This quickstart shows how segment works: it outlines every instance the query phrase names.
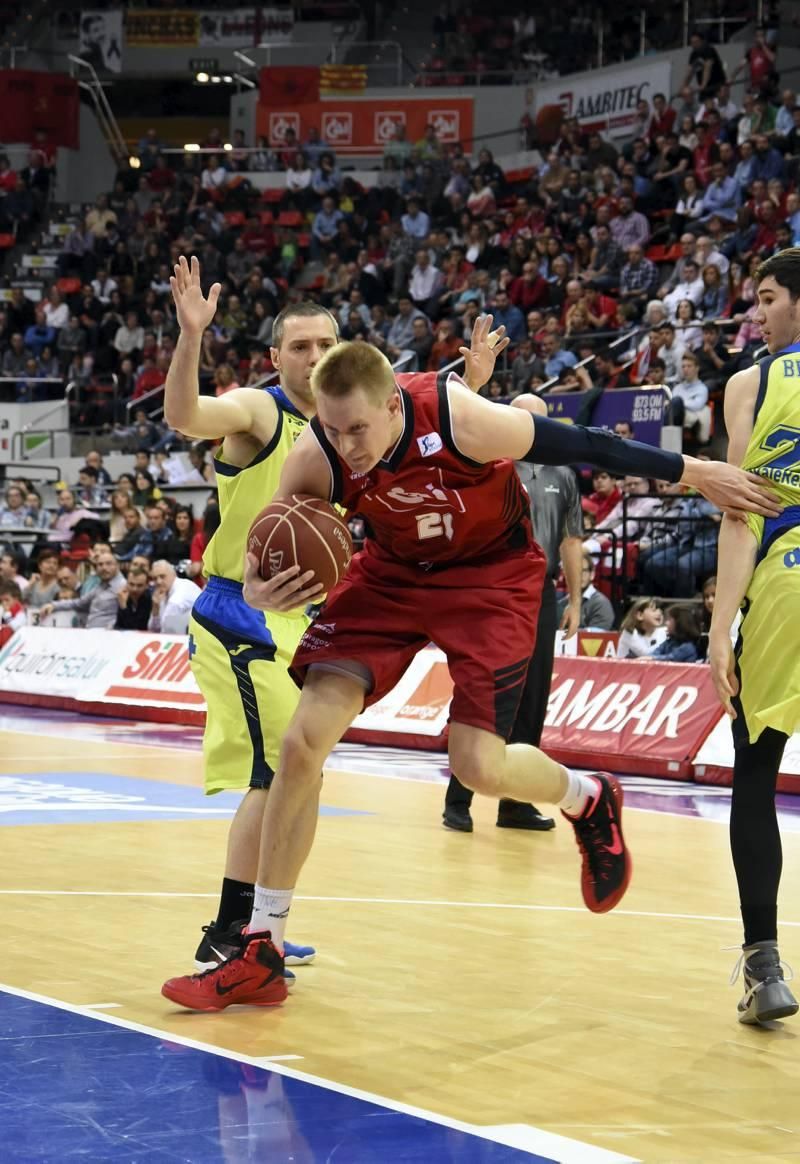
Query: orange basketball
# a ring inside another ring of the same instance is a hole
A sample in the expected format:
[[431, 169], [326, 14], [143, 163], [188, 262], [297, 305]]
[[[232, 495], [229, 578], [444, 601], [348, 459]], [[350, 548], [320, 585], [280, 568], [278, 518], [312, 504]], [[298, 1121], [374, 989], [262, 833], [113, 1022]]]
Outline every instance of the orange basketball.
[[353, 552], [352, 541], [347, 525], [329, 503], [317, 497], [306, 495], [293, 495], [289, 498], [274, 501], [262, 510], [249, 529], [247, 550], [258, 558], [260, 576], [267, 580], [295, 565], [303, 572], [313, 569], [316, 582], [321, 582], [325, 593], [333, 589], [346, 572]]

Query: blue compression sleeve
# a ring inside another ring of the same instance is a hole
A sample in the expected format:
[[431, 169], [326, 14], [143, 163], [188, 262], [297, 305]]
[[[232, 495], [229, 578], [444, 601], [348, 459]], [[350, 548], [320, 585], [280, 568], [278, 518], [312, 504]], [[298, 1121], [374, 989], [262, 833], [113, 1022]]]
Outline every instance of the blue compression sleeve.
[[560, 465], [587, 462], [617, 475], [633, 475], [666, 480], [673, 483], [679, 481], [684, 471], [683, 456], [640, 442], [624, 439], [609, 430], [572, 425], [535, 416], [535, 442], [523, 459], [535, 464]]

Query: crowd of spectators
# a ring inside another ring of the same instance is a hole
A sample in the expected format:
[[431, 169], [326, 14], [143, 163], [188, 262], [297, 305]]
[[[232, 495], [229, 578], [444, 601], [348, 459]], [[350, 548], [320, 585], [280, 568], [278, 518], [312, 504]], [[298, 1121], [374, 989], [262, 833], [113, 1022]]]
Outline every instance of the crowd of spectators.
[[131, 472], [112, 480], [98, 451], [91, 451], [79, 471], [75, 485], [60, 484], [52, 511], [43, 506], [41, 494], [29, 480], [15, 479], [7, 481], [0, 504], [0, 646], [13, 630], [27, 623], [50, 626], [159, 631], [176, 634], [186, 633], [191, 608], [204, 582], [201, 571], [202, 555], [220, 520], [215, 490], [208, 495], [203, 513], [196, 516], [191, 506], [182, 504], [168, 492], [176, 477], [186, 475], [180, 458], [140, 451]]
[[[279, 151], [236, 134], [229, 150], [214, 132], [199, 153], [167, 153], [153, 130], [137, 144], [138, 165], [120, 172], [113, 187], [70, 224], [58, 261], [58, 276], [36, 304], [18, 287], [0, 310], [0, 391], [5, 399], [34, 400], [46, 371], [77, 384], [75, 422], [101, 433], [104, 444], [167, 463], [182, 439], [152, 418], [178, 334], [169, 287], [170, 268], [180, 254], [198, 254], [204, 283], [223, 282], [218, 312], [202, 343], [201, 391], [220, 394], [238, 385], [260, 384], [273, 371], [269, 351], [273, 317], [290, 298], [312, 296], [336, 312], [343, 338], [373, 343], [406, 368], [439, 369], [455, 362], [479, 312], [491, 311], [513, 341], [485, 394], [504, 402], [523, 392], [582, 393], [579, 420], [590, 421], [597, 403], [621, 387], [666, 385], [671, 399], [666, 419], [681, 427], [695, 450], [708, 447], [720, 418], [715, 415], [728, 375], [751, 360], [760, 343], [754, 312], [753, 269], [762, 258], [800, 239], [800, 196], [795, 188], [800, 145], [800, 111], [793, 90], [780, 89], [774, 59], [761, 36], [741, 60], [751, 86], [740, 104], [714, 63], [715, 50], [694, 35], [685, 84], [672, 104], [661, 94], [640, 103], [628, 138], [611, 138], [566, 119], [536, 168], [506, 173], [486, 147], [469, 157], [460, 145], [443, 145], [432, 126], [414, 143], [398, 128], [371, 186], [359, 187], [316, 131], [299, 143], [290, 132]], [[609, 565], [647, 593], [689, 597], [713, 569], [717, 518], [679, 497], [684, 508], [665, 536], [641, 533], [634, 567], [616, 560], [625, 529], [597, 551], [600, 584]], [[249, 179], [253, 173], [283, 169], [287, 187], [261, 190]], [[209, 481], [210, 469], [201, 449], [183, 471], [196, 483]], [[153, 500], [145, 477], [130, 484], [135, 506]], [[685, 561], [681, 550], [688, 540], [704, 550]]]
[[[515, 74], [537, 79], [584, 71], [597, 66], [599, 58], [608, 65], [680, 47], [683, 43], [685, 13], [680, 5], [666, 5], [655, 0], [620, 0], [615, 5], [595, 6], [580, 0], [568, 0], [554, 7], [535, 0], [499, 14], [485, 10], [472, 3], [444, 0], [433, 15], [431, 52], [422, 65], [417, 81], [419, 85], [512, 84]], [[714, 41], [723, 41], [753, 17], [748, 0], [726, 0], [724, 6], [712, 0], [692, 0], [692, 19], [702, 22], [707, 36]]]

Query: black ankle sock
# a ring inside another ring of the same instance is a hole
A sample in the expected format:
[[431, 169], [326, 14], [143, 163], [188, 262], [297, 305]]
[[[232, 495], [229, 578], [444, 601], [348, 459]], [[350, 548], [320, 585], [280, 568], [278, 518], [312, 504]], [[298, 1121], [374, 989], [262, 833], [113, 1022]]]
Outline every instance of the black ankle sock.
[[777, 906], [749, 906], [741, 905], [741, 912], [744, 925], [744, 945], [749, 946], [759, 941], [777, 941]]
[[234, 922], [240, 920], [249, 920], [251, 914], [254, 894], [254, 885], [227, 878], [224, 878], [216, 921], [217, 928], [226, 929]]

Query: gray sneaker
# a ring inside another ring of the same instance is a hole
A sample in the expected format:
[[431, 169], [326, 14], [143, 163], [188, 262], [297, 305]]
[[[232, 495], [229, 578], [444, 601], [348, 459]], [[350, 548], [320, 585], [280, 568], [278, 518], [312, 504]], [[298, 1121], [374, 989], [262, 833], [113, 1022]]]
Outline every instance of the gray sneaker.
[[[798, 1012], [798, 1003], [784, 980], [784, 972], [777, 945], [774, 941], [761, 941], [742, 948], [742, 953], [731, 976], [731, 984], [735, 983], [742, 967], [746, 992], [738, 1004], [739, 1022], [746, 1024], [756, 1024], [792, 1016]], [[790, 980], [793, 974], [788, 966]]]

